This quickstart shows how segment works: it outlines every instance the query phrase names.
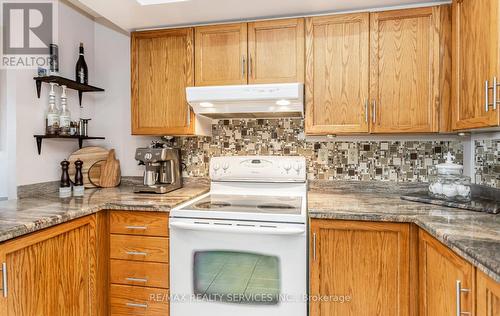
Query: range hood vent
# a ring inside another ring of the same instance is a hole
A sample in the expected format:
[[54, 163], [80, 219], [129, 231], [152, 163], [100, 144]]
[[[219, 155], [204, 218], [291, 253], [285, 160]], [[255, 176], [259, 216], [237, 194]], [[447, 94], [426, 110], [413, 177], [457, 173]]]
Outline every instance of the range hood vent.
[[270, 84], [248, 85], [220, 86], [196, 87], [190, 87], [186, 88], [188, 102], [192, 107], [196, 114], [215, 119], [244, 118], [265, 118], [288, 117], [304, 117], [304, 87], [302, 83], [287, 83], [285, 84]]

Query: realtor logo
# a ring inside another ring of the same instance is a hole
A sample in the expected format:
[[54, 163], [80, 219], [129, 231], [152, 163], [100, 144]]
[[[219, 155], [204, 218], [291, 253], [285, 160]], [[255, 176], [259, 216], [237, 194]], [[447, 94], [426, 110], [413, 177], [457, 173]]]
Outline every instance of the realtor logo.
[[1, 68], [34, 68], [41, 67], [48, 68], [48, 63], [49, 47], [51, 43], [56, 43], [55, 32], [57, 13], [56, 7], [57, 5], [56, 1], [49, 0], [39, 1], [35, 0], [25, 1], [0, 0], [1, 6], [2, 32], [1, 47]]

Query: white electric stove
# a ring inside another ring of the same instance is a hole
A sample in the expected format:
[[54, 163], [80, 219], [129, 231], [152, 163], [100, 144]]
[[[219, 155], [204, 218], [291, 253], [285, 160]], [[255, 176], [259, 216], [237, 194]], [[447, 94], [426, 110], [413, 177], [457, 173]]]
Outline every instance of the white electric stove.
[[301, 157], [238, 156], [212, 158], [210, 165], [211, 188], [210, 192], [177, 207], [170, 212], [170, 274], [171, 294], [170, 315], [175, 316], [202, 315], [213, 316], [303, 316], [307, 315], [307, 219], [306, 208], [307, 188], [305, 159]]

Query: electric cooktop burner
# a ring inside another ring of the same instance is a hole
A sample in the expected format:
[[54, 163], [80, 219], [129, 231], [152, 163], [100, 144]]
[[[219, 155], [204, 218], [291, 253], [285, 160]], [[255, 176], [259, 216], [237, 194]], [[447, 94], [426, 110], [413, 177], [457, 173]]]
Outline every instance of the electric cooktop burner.
[[210, 211], [229, 212], [252, 213], [263, 213], [292, 214], [290, 215], [301, 214], [302, 198], [294, 196], [290, 197], [282, 196], [262, 196], [240, 195], [211, 194], [182, 208], [182, 210]]
[[215, 209], [220, 208], [227, 207], [231, 206], [231, 204], [226, 202], [217, 202], [206, 201], [195, 204], [195, 207], [201, 209]]

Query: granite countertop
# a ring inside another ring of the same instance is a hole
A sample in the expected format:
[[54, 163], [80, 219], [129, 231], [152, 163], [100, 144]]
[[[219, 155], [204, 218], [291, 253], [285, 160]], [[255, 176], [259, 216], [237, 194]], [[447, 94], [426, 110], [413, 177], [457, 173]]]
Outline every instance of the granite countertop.
[[166, 194], [134, 194], [132, 185], [122, 185], [116, 188], [100, 189], [86, 189], [84, 197], [74, 197], [62, 199], [55, 193], [42, 194], [36, 197], [23, 198], [18, 200], [0, 201], [0, 242], [20, 236], [45, 228], [98, 212], [105, 209], [152, 211], [168, 212], [171, 208], [209, 191], [209, 185], [189, 183], [182, 188]]
[[[322, 219], [356, 220], [373, 221], [401, 222], [414, 223], [432, 235], [482, 271], [500, 283], [500, 216], [491, 214], [476, 212], [441, 206], [401, 200], [400, 197], [403, 192], [386, 184], [379, 187], [372, 187], [368, 189], [361, 184], [341, 185], [327, 184], [311, 185], [308, 197], [309, 214], [311, 218]], [[418, 190], [417, 185], [412, 190]]]
[[[349, 220], [400, 222], [414, 223], [442, 242], [498, 282], [500, 282], [500, 216], [422, 203], [401, 200], [400, 195], [423, 190], [423, 184], [410, 184], [403, 186], [385, 182], [342, 182], [319, 181], [311, 182], [308, 197], [308, 208], [310, 218]], [[132, 185], [123, 185], [117, 188], [85, 190], [85, 197], [61, 199], [54, 193], [44, 193], [37, 196], [7, 201], [0, 201], [0, 242], [91, 214], [106, 209], [168, 212], [171, 208], [200, 195], [210, 190], [207, 182], [189, 182], [181, 189], [163, 195], [147, 194], [134, 194]]]

